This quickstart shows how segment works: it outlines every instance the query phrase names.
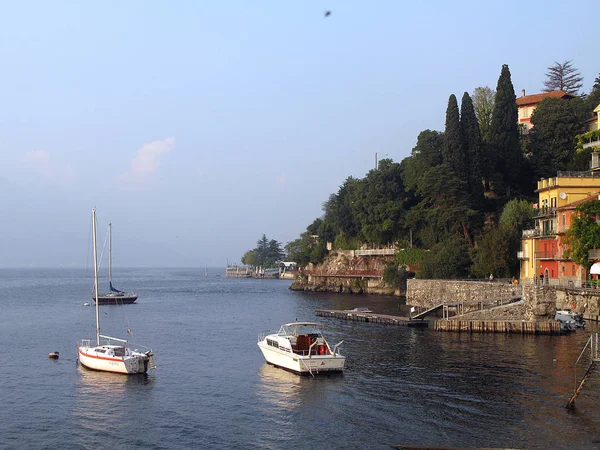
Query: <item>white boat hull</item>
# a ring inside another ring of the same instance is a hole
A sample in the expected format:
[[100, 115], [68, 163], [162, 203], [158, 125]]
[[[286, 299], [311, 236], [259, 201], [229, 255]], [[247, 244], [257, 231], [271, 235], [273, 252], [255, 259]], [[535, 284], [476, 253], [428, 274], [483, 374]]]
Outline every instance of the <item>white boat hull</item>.
[[345, 363], [345, 357], [340, 355], [309, 355], [304, 356], [278, 349], [268, 345], [265, 341], [259, 341], [258, 345], [267, 363], [300, 374], [317, 374], [321, 372], [339, 372], [343, 371]]
[[79, 346], [78, 353], [79, 362], [88, 369], [109, 372], [125, 374], [133, 374], [146, 373], [149, 365], [149, 358], [143, 354], [135, 354], [130, 356], [120, 357], [110, 357], [98, 355], [94, 347], [85, 347]]

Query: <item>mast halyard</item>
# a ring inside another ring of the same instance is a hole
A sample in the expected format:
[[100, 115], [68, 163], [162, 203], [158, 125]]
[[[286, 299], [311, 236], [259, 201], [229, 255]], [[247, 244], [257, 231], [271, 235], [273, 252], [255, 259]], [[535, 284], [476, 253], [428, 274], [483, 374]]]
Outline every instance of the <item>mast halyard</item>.
[[112, 281], [112, 223], [109, 223], [109, 286], [111, 291], [113, 290]]
[[100, 346], [100, 337], [99, 314], [99, 310], [98, 287], [98, 273], [97, 252], [96, 229], [96, 210], [93, 208], [92, 215], [93, 243], [94, 265], [94, 280], [96, 311], [96, 331], [97, 345]]

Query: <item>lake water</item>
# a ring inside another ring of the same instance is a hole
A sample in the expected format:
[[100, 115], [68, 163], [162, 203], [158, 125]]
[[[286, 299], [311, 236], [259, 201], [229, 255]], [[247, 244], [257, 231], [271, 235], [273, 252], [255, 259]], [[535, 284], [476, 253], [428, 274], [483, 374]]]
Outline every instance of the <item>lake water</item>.
[[[117, 269], [115, 287], [135, 291], [141, 296], [134, 305], [100, 307], [102, 333], [124, 338], [128, 329], [134, 331], [130, 341], [153, 348], [158, 368], [145, 376], [128, 376], [91, 372], [76, 365], [76, 341], [94, 335], [94, 308], [82, 305], [90, 300], [92, 281], [89, 271], [68, 269], [44, 270], [0, 270], [0, 400], [0, 448], [122, 449], [255, 448], [282, 449], [329, 448], [387, 448], [391, 445], [451, 447], [586, 449], [600, 447], [600, 372], [591, 376], [572, 412], [564, 408], [574, 387], [573, 365], [590, 333], [598, 330], [594, 323], [585, 330], [561, 337], [439, 333], [431, 330], [315, 318], [315, 308], [346, 309], [368, 305], [374, 312], [393, 313], [402, 309], [399, 298], [290, 292], [288, 280], [225, 279], [223, 269], [209, 269], [207, 278], [203, 269]], [[266, 364], [256, 344], [258, 333], [298, 319], [324, 321], [329, 342], [344, 340], [340, 351], [348, 358], [345, 374], [303, 378]], [[51, 351], [60, 351], [60, 360], [47, 359]]]

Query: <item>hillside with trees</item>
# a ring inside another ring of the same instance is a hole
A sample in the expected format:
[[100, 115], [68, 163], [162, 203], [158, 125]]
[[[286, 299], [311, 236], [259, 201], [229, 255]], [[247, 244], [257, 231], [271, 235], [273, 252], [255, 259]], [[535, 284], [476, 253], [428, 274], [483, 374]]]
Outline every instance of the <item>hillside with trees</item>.
[[[535, 189], [538, 178], [555, 176], [558, 170], [587, 170], [589, 158], [577, 148], [576, 136], [584, 131], [584, 123], [600, 101], [600, 76], [589, 94], [569, 100], [545, 98], [532, 115], [533, 131], [527, 138], [520, 133], [515, 93], [508, 66], [503, 64], [495, 91], [487, 87], [476, 87], [472, 96], [465, 91], [459, 105], [455, 94], [449, 95], [444, 131], [426, 130], [419, 133], [415, 147], [400, 163], [385, 158], [363, 178], [349, 177], [323, 204], [323, 215], [313, 221], [299, 237], [285, 246], [287, 257], [302, 266], [321, 263], [327, 256], [326, 244], [330, 241], [335, 249], [356, 249], [366, 245], [372, 247], [387, 245], [418, 250], [411, 254], [418, 266], [417, 278], [454, 278], [481, 277], [491, 273], [499, 277], [518, 276], [518, 262], [516, 258], [522, 230], [532, 224], [532, 203], [536, 201]], [[545, 85], [550, 90], [559, 85], [571, 91], [580, 89], [581, 77], [570, 61], [549, 71]], [[405, 256], [398, 252], [397, 263], [386, 270], [386, 276], [393, 280], [403, 269]]]

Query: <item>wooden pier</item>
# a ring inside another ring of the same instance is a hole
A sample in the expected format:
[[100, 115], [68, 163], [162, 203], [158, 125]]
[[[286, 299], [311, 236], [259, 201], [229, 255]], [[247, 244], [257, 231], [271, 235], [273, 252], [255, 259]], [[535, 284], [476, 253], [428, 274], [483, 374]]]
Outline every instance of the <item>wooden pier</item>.
[[543, 322], [488, 320], [470, 320], [448, 319], [434, 320], [412, 319], [408, 317], [363, 312], [339, 310], [316, 310], [315, 314], [320, 317], [327, 317], [359, 322], [367, 322], [388, 325], [421, 326], [430, 327], [437, 331], [443, 331], [473, 333], [494, 333], [532, 335], [561, 335], [560, 322], [549, 321]]
[[474, 333], [506, 333], [528, 335], [561, 335], [560, 322], [556, 321], [537, 322], [521, 321], [516, 320], [512, 321], [492, 320], [474, 320], [445, 319], [432, 321], [430, 325], [435, 331], [444, 331]]
[[316, 310], [315, 312], [317, 316], [324, 317], [329, 317], [352, 321], [376, 323], [390, 325], [401, 325], [410, 326], [417, 324], [412, 322], [415, 322], [426, 325], [429, 322], [424, 320], [413, 321], [406, 317], [380, 314], [365, 312], [361, 312], [338, 310]]

